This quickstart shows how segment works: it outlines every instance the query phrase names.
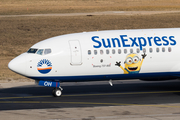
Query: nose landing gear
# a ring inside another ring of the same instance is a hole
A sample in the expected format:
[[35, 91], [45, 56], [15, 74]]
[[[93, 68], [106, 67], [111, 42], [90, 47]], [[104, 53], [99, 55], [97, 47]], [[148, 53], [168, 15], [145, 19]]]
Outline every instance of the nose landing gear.
[[36, 80], [35, 83], [41, 86], [49, 87], [53, 87], [54, 89], [52, 91], [52, 95], [55, 97], [60, 97], [62, 94], [62, 90], [63, 90], [60, 86], [60, 82], [56, 81], [49, 81], [39, 80], [41, 81]]
[[55, 97], [60, 97], [62, 94], [62, 90], [64, 90], [60, 87], [58, 88], [54, 88], [52, 92], [52, 95]]

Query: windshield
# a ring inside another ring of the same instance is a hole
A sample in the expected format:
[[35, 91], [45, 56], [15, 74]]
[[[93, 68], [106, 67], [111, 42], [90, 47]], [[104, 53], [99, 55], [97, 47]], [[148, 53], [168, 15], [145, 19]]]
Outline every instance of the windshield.
[[26, 52], [29, 53], [37, 53], [35, 52], [39, 49], [31, 48]]
[[31, 53], [41, 55], [46, 55], [51, 53], [53, 51], [49, 48], [45, 49], [41, 49], [31, 48], [27, 51], [27, 53]]
[[43, 49], [39, 49], [37, 53], [36, 54], [42, 55], [43, 53]]

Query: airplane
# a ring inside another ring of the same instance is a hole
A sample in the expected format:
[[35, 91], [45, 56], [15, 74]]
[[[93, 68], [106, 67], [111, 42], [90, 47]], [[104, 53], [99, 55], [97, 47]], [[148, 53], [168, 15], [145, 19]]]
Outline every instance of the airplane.
[[29, 78], [34, 79], [37, 84], [41, 86], [50, 87], [54, 88], [52, 92], [53, 96], [58, 97], [62, 95], [62, 89], [59, 83], [66, 82], [73, 82], [96, 81], [108, 81], [112, 87], [112, 81], [115, 80], [138, 79], [147, 81], [150, 80], [156, 81], [157, 80], [165, 80], [176, 79], [180, 77], [180, 64], [179, 49], [180, 45], [178, 41], [180, 40], [180, 28], [160, 28], [158, 29], [142, 29], [120, 30], [110, 30], [87, 32], [77, 33], [62, 35], [50, 38], [37, 43], [31, 47], [28, 51], [22, 54], [10, 61], [8, 65], [9, 69], [19, 74]]

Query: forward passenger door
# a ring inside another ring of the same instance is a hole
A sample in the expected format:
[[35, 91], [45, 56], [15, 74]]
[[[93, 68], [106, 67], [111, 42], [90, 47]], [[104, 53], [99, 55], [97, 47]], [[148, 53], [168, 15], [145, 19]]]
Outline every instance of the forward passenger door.
[[69, 41], [71, 56], [71, 63], [69, 64], [74, 65], [82, 65], [82, 53], [80, 44], [79, 40], [71, 40]]

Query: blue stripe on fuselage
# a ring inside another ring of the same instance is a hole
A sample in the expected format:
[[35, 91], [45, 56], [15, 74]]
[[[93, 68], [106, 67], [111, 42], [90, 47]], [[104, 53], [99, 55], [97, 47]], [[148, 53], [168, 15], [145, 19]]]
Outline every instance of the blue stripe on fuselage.
[[75, 82], [92, 81], [96, 81], [111, 80], [109, 79], [113, 80], [117, 80], [134, 79], [167, 79], [165, 78], [170, 79], [174, 79], [180, 77], [180, 72], [160, 72], [158, 73], [147, 73], [131, 74], [121, 74], [105, 75], [92, 75], [76, 76], [55, 76], [47, 77], [49, 76], [39, 77], [41, 76], [37, 77], [29, 77], [29, 78], [37, 80], [43, 80], [52, 81], [69, 82]]

